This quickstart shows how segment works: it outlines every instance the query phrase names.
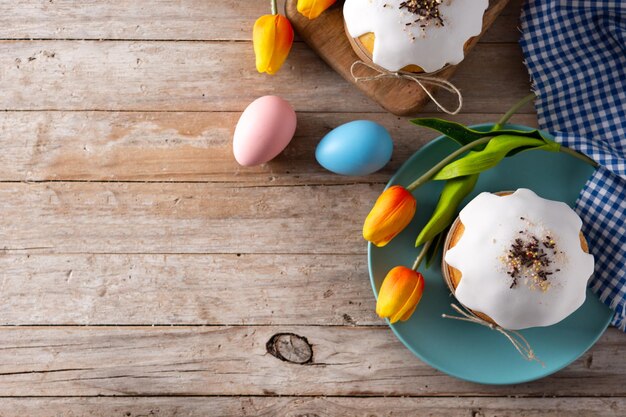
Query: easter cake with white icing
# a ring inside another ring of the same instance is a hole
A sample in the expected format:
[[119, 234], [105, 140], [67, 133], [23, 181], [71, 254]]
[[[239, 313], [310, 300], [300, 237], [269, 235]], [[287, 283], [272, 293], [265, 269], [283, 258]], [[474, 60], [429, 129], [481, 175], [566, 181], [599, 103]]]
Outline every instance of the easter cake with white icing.
[[343, 9], [345, 28], [355, 52], [361, 57], [388, 71], [434, 72], [450, 64], [458, 64], [464, 59], [466, 45], [471, 38], [480, 34], [482, 30], [483, 15], [489, 4], [489, 0], [346, 0]]
[[473, 199], [460, 213], [450, 230], [444, 248], [443, 272], [447, 282], [459, 302], [484, 320], [494, 323], [506, 329], [517, 330], [526, 328], [552, 325], [566, 318], [585, 302], [587, 283], [594, 270], [594, 258], [588, 251], [587, 243], [581, 231], [582, 220], [566, 203], [541, 198], [529, 189], [519, 189], [514, 192], [495, 194], [484, 192]]

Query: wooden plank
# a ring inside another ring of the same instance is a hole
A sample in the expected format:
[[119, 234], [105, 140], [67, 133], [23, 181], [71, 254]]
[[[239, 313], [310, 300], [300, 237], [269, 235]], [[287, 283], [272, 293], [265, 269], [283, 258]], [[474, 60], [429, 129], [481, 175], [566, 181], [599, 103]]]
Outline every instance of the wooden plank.
[[[87, 180], [94, 181], [203, 181], [257, 185], [331, 184], [350, 182], [384, 182], [421, 146], [436, 136], [434, 132], [412, 125], [406, 120], [384, 113], [299, 113], [297, 134], [285, 152], [269, 164], [247, 168], [240, 167], [234, 159], [232, 152], [232, 136], [239, 113], [217, 112], [170, 113], [166, 112], [147, 113], [125, 112], [0, 112], [0, 147], [4, 150], [0, 155], [0, 181]], [[357, 119], [374, 120], [387, 128], [394, 139], [395, 149], [391, 163], [380, 172], [364, 177], [348, 177], [332, 174], [321, 167], [314, 158], [315, 148], [322, 136], [338, 125]], [[500, 114], [464, 114], [448, 119], [468, 124], [498, 121]], [[520, 123], [536, 126], [536, 115], [524, 114], [513, 119]], [[424, 116], [441, 116], [435, 113]]]
[[[98, 39], [171, 40], [250, 40], [253, 22], [261, 15], [269, 13], [269, 1], [248, 1], [226, 0], [218, 2], [208, 2], [204, 0], [153, 0], [149, 2], [143, 1], [93, 0], [77, 2], [70, 0], [60, 0], [41, 2], [24, 0], [0, 2], [0, 39]], [[513, 0], [486, 36], [484, 41], [495, 42], [516, 42], [520, 35], [515, 28], [521, 0]], [[284, 1], [279, 1], [279, 10], [283, 10]]]
[[221, 184], [187, 183], [0, 183], [0, 241], [5, 251], [41, 251], [50, 253], [331, 253], [365, 254], [365, 243], [361, 235], [362, 222], [382, 188], [382, 184], [287, 187], [233, 187]]
[[[304, 43], [295, 44], [284, 68], [275, 77], [257, 73], [251, 44], [247, 42], [190, 42], [0, 41], [0, 110], [112, 110], [173, 111], [240, 111], [252, 100], [267, 94], [278, 94], [291, 102], [298, 111], [319, 112], [380, 112], [380, 108], [328, 67]], [[463, 91], [465, 104], [464, 111], [470, 113], [498, 113], [529, 93], [530, 86], [519, 46], [515, 44], [480, 44], [459, 67], [453, 81]], [[425, 107], [424, 112], [436, 112], [432, 103]], [[447, 102], [454, 98], [441, 95], [441, 100]]]
[[[513, 386], [492, 386], [472, 384], [446, 376], [419, 361], [395, 339], [388, 328], [307, 326], [301, 327], [286, 326], [229, 327], [0, 327], [0, 348], [3, 360], [0, 364], [0, 396], [63, 396], [69, 393], [78, 396], [113, 395], [284, 395], [383, 396], [504, 396], [513, 393], [517, 396], [626, 396], [626, 365], [623, 360], [624, 335], [615, 329], [608, 331], [591, 351], [562, 371], [541, 381]], [[268, 353], [266, 344], [276, 334], [285, 332], [306, 338], [306, 344], [312, 351], [312, 361], [303, 365], [282, 361]]]
[[201, 417], [218, 415], [224, 417], [247, 415], [262, 416], [344, 416], [366, 415], [372, 417], [384, 416], [409, 417], [417, 416], [480, 417], [514, 416], [521, 417], [618, 417], [626, 414], [626, 399], [611, 397], [589, 398], [486, 398], [479, 397], [459, 398], [412, 398], [288, 397], [126, 397], [102, 398], [82, 397], [78, 398], [4, 398], [0, 404], [0, 412], [4, 417], [15, 416], [50, 417], [54, 416], [95, 417], [124, 416], [128, 417], [151, 416], [172, 416]]
[[375, 303], [369, 283], [366, 260], [364, 255], [139, 255], [6, 255], [0, 256], [0, 288], [5, 302], [0, 303], [0, 325], [104, 324], [126, 325], [165, 324], [234, 324], [381, 325], [385, 323], [374, 313]]

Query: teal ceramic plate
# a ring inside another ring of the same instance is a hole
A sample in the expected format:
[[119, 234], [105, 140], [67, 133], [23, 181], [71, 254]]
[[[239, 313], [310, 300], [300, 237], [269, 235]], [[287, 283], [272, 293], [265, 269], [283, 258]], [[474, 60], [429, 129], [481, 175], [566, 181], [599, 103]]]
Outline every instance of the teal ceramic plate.
[[[450, 307], [450, 303], [455, 301], [442, 279], [439, 254], [429, 268], [420, 267], [426, 281], [424, 295], [413, 316], [407, 321], [389, 325], [395, 334], [418, 358], [441, 371], [458, 378], [483, 384], [514, 384], [538, 379], [558, 371], [578, 358], [594, 344], [608, 326], [612, 312], [589, 291], [584, 305], [563, 321], [553, 326], [528, 329], [521, 332], [531, 345], [537, 356], [546, 366], [525, 360], [501, 334], [480, 325], [441, 318], [442, 313], [456, 314]], [[565, 154], [540, 151], [528, 151], [506, 159], [498, 166], [482, 174], [474, 191], [463, 204], [482, 191], [492, 192], [528, 188], [545, 198], [563, 201], [573, 206], [580, 191], [593, 171], [592, 167], [577, 159]], [[417, 214], [411, 224], [387, 246], [378, 248], [370, 244], [368, 248], [370, 280], [376, 296], [387, 271], [398, 265], [411, 266], [418, 252], [414, 245], [415, 238], [433, 211], [442, 187], [441, 182], [430, 182], [414, 192], [418, 205]], [[459, 146], [449, 139], [440, 137], [423, 147], [407, 161], [390, 181], [388, 185], [398, 184], [407, 185]], [[480, 125], [473, 127], [486, 129], [492, 125]], [[512, 128], [529, 129], [511, 124]]]

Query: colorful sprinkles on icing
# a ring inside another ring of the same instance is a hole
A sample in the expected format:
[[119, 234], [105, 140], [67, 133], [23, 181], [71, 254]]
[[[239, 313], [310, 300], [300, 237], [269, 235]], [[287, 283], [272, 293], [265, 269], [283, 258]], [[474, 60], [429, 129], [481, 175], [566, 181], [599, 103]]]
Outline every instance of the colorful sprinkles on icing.
[[549, 234], [540, 239], [528, 230], [519, 230], [520, 237], [516, 237], [510, 245], [505, 256], [501, 258], [507, 269], [506, 273], [510, 276], [511, 280], [510, 288], [514, 289], [522, 278], [531, 289], [538, 288], [545, 292], [550, 288], [549, 277], [558, 271], [552, 269], [551, 265], [556, 261], [554, 257], [557, 253], [556, 245], [555, 241]]
[[[439, 6], [443, 0], [408, 0], [402, 2], [399, 7], [401, 9], [405, 9], [411, 13], [415, 14], [419, 17], [412, 23], [420, 23], [420, 27], [425, 27], [427, 23], [433, 22], [437, 26], [444, 26], [444, 22], [440, 14]], [[411, 23], [407, 23], [409, 26]]]

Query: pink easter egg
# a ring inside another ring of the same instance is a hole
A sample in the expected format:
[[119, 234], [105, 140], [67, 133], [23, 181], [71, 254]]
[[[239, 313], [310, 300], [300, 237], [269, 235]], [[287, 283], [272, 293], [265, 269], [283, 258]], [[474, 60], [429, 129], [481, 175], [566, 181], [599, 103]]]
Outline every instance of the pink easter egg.
[[270, 161], [286, 148], [293, 137], [296, 129], [296, 114], [291, 105], [285, 100], [277, 96], [263, 96], [250, 103], [240, 117], [235, 129], [233, 141], [233, 150], [235, 158], [240, 165], [247, 166], [258, 165]]

